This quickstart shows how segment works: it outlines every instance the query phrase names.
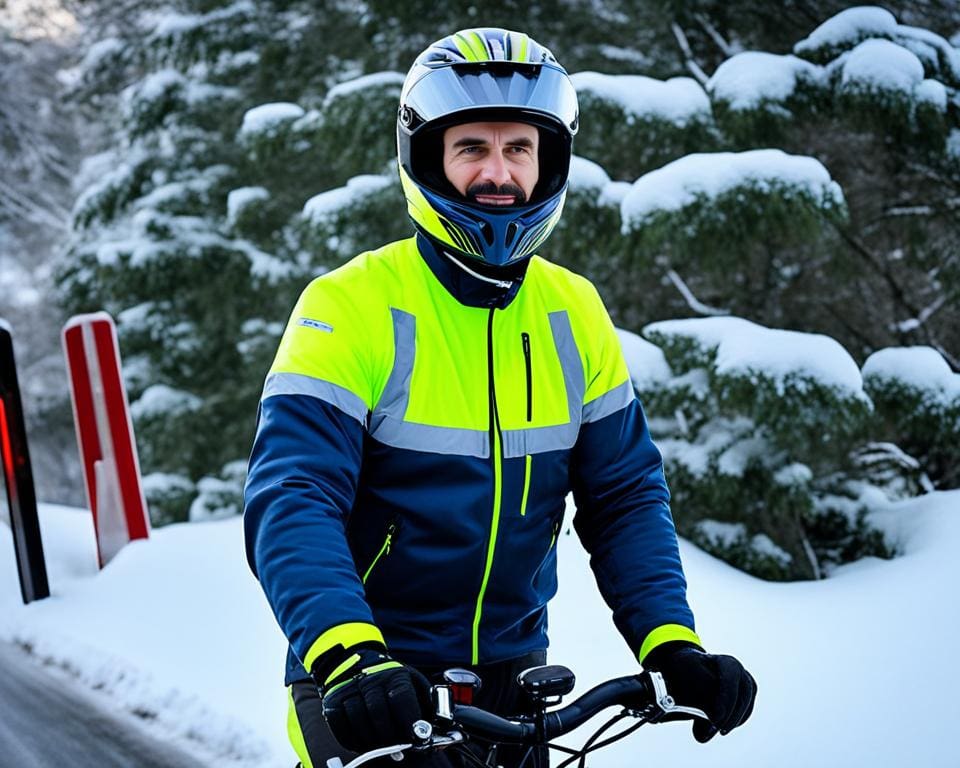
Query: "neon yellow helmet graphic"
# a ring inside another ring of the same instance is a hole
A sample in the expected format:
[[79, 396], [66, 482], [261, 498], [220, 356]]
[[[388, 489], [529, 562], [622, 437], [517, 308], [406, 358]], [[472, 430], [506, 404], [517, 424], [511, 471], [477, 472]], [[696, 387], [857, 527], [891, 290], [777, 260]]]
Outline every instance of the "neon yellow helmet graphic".
[[[445, 249], [497, 266], [515, 263], [533, 254], [545, 241], [560, 218], [565, 197], [573, 139], [578, 127], [578, 104], [575, 90], [566, 72], [549, 50], [523, 33], [493, 28], [466, 29], [437, 41], [420, 54], [408, 74], [402, 89], [397, 127], [400, 174], [410, 216], [418, 230]], [[475, 203], [461, 196], [446, 179], [442, 165], [443, 131], [450, 126], [475, 121], [525, 122], [537, 126], [540, 136], [540, 178], [529, 199], [515, 205], [494, 208]]]

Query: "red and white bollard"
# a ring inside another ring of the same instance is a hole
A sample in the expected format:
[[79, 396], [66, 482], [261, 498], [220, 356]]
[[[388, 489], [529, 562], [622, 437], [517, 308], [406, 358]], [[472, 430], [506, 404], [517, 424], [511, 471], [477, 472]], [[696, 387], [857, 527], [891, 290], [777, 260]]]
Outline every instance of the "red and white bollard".
[[137, 451], [125, 388], [121, 375], [121, 366], [116, 328], [111, 316], [106, 311], [72, 317], [63, 329], [62, 338], [69, 374], [74, 416], [89, 505], [93, 515], [100, 567], [105, 566], [129, 540], [149, 537], [150, 525], [142, 485]]

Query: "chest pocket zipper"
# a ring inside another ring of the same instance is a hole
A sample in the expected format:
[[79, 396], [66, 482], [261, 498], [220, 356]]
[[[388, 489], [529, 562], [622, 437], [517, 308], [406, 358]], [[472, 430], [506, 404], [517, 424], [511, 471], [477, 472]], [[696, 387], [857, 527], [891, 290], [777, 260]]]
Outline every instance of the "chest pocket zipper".
[[391, 523], [388, 527], [385, 539], [380, 549], [368, 567], [362, 578], [362, 583], [365, 584], [375, 567], [382, 558], [389, 554], [393, 541], [395, 535], [397, 531], [397, 523]]
[[525, 362], [526, 384], [526, 418], [527, 422], [532, 422], [532, 369], [530, 335], [526, 332], [521, 333], [522, 344]]

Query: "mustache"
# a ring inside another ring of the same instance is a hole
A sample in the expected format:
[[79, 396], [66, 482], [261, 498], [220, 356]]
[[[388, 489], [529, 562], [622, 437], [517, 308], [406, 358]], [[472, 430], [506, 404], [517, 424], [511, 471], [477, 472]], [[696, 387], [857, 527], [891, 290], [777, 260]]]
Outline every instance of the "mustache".
[[499, 186], [493, 182], [477, 183], [469, 187], [466, 192], [466, 198], [472, 202], [477, 202], [477, 196], [490, 195], [510, 195], [514, 197], [514, 204], [518, 205], [526, 202], [526, 196], [523, 190], [518, 186], [509, 182]]

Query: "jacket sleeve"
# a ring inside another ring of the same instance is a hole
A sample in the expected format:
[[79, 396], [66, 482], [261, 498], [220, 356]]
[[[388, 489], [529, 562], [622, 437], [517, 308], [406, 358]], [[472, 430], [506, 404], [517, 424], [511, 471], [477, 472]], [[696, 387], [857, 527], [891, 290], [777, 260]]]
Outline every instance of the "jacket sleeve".
[[599, 308], [591, 324], [596, 342], [588, 354], [585, 370], [587, 387], [581, 429], [571, 457], [571, 479], [577, 511], [573, 524], [591, 557], [591, 564], [603, 597], [612, 610], [616, 626], [641, 662], [654, 647], [673, 640], [686, 640], [700, 645], [686, 598], [686, 586], [660, 453], [653, 443], [642, 408], [633, 391], [616, 332], [598, 297]]
[[354, 316], [349, 302], [334, 289], [316, 280], [305, 292], [295, 308], [265, 383], [245, 489], [244, 527], [247, 558], [292, 649], [308, 671], [319, 656], [340, 644], [346, 648], [362, 642], [384, 642], [367, 604], [346, 539], [345, 524], [354, 502], [361, 465], [365, 421], [373, 395], [369, 378], [370, 361], [363, 358], [369, 348], [359, 336], [363, 327]]

